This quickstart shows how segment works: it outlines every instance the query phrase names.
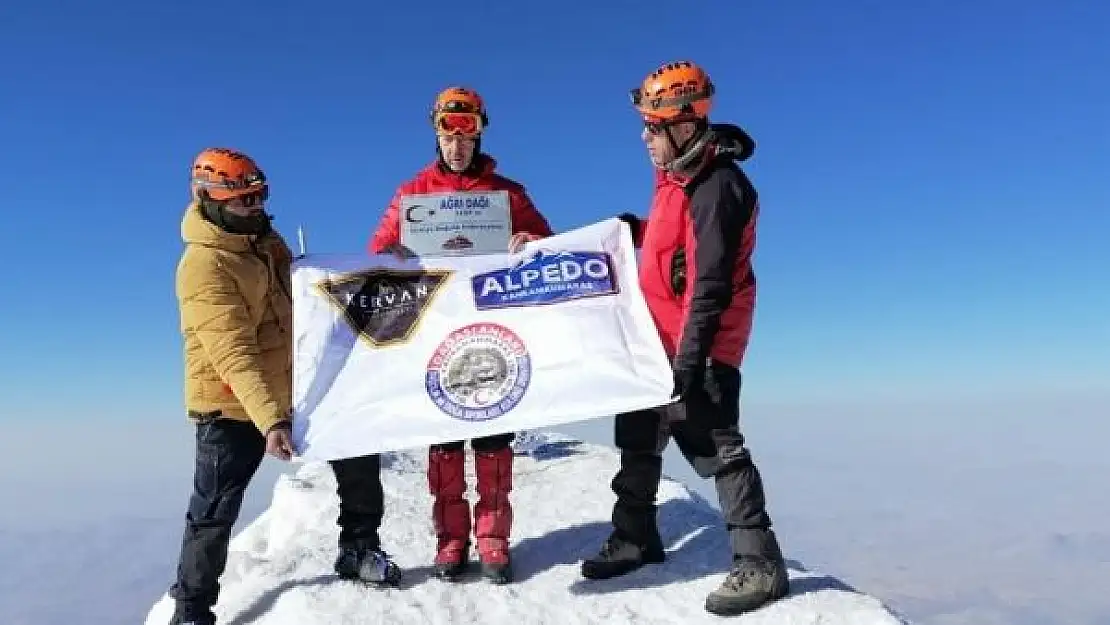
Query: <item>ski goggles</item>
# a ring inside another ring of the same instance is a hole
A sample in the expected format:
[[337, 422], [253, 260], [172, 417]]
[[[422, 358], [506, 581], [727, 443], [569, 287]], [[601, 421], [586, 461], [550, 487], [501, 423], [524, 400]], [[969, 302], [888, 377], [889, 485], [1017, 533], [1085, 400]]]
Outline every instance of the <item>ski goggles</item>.
[[471, 136], [475, 136], [481, 133], [483, 129], [482, 120], [480, 114], [465, 112], [448, 112], [439, 114], [436, 119], [435, 126], [437, 134]]
[[244, 207], [250, 207], [263, 203], [269, 199], [269, 185], [264, 182], [252, 185], [246, 188], [236, 188], [204, 180], [196, 180], [197, 186], [205, 196], [216, 202], [226, 202], [238, 199]]
[[244, 178], [238, 179], [223, 177], [195, 177], [191, 180], [194, 187], [205, 193], [210, 199], [221, 202], [244, 196], [257, 196], [257, 198], [245, 199], [244, 202], [252, 202], [256, 199], [264, 201], [268, 199], [268, 182], [264, 174], [260, 170], [249, 174]]

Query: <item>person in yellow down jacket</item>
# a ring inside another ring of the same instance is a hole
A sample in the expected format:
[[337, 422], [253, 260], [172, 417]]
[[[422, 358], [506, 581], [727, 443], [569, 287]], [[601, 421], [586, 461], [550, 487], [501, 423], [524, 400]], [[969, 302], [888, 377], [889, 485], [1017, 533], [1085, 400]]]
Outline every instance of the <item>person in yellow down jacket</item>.
[[[195, 159], [192, 172], [192, 201], [180, 225], [185, 247], [175, 277], [184, 345], [186, 410], [197, 431], [194, 489], [189, 500], [177, 574], [169, 592], [176, 605], [171, 625], [214, 625], [220, 578], [225, 569], [231, 530], [238, 517], [244, 494], [266, 453], [283, 460], [291, 460], [292, 306], [290, 287], [291, 250], [272, 224], [264, 209], [270, 191], [264, 173], [247, 154], [224, 148], [209, 148]], [[335, 567], [341, 578], [396, 585], [400, 570], [380, 549], [377, 532], [384, 509], [377, 455], [333, 462], [340, 499], [340, 552]]]

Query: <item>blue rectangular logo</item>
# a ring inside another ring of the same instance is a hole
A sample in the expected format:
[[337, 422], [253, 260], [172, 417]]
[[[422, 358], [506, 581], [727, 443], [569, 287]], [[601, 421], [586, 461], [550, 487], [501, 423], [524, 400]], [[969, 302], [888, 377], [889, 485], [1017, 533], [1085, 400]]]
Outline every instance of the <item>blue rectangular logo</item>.
[[577, 299], [615, 294], [619, 292], [609, 254], [602, 252], [555, 252], [542, 250], [513, 267], [500, 269], [476, 275], [471, 279], [476, 308], [480, 310], [513, 307], [521, 307], [553, 304]]

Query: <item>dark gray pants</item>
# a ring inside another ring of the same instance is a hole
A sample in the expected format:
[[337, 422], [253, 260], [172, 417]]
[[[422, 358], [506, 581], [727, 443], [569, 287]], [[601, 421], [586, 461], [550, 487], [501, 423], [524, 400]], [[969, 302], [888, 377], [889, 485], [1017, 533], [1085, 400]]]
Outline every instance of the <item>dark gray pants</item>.
[[700, 477], [714, 479], [719, 502], [735, 555], [754, 555], [778, 549], [764, 544], [771, 521], [767, 512], [761, 476], [751, 457], [739, 428], [739, 401], [741, 377], [738, 369], [721, 363], [707, 367], [704, 384], [681, 403], [617, 416], [615, 420], [615, 443], [621, 452], [620, 469], [612, 481], [612, 487], [617, 496], [612, 519], [616, 533], [629, 541], [642, 545], [650, 543], [657, 534], [655, 500], [661, 476], [662, 454], [671, 439]]
[[[168, 592], [176, 602], [176, 618], [182, 621], [212, 619], [211, 607], [217, 602], [220, 588], [218, 581], [225, 569], [232, 528], [238, 518], [245, 493], [265, 454], [265, 438], [253, 423], [226, 419], [208, 418], [196, 425], [196, 461], [193, 492], [189, 500], [176, 580]], [[335, 473], [340, 504], [338, 519], [340, 545], [379, 548], [378, 530], [383, 516], [384, 498], [380, 475], [380, 456], [369, 455], [330, 462]]]
[[193, 492], [189, 500], [176, 580], [168, 592], [177, 602], [176, 616], [181, 620], [213, 618], [209, 609], [217, 602], [219, 591], [218, 579], [225, 569], [232, 527], [237, 520], [246, 489], [261, 463], [265, 452], [265, 439], [252, 422], [210, 418], [196, 425], [196, 454]]

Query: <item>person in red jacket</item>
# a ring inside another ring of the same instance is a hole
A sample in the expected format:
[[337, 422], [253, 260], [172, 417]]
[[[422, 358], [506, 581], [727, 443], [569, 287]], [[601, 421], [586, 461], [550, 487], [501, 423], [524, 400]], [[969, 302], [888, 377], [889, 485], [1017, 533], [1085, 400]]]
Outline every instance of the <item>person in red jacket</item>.
[[369, 251], [373, 254], [388, 252], [407, 257], [411, 253], [402, 247], [400, 240], [400, 205], [404, 196], [450, 191], [506, 191], [509, 196], [513, 235], [508, 250], [514, 253], [526, 242], [553, 234], [547, 221], [535, 207], [523, 185], [496, 172], [497, 160], [481, 151], [481, 135], [489, 122], [482, 98], [475, 91], [461, 87], [451, 87], [438, 94], [431, 115], [437, 138], [437, 158], [398, 188], [369, 243]]
[[699, 476], [714, 479], [733, 554], [731, 570], [720, 587], [706, 598], [705, 610], [722, 616], [743, 613], [787, 595], [789, 584], [786, 566], [767, 511], [762, 480], [739, 429], [740, 370], [751, 329], [757, 287], [752, 262], [759, 202], [755, 187], [736, 162], [748, 159], [754, 153], [754, 141], [739, 126], [708, 122], [715, 88], [703, 69], [685, 60], [659, 66], [631, 96], [644, 122], [642, 136], [656, 171], [653, 202], [646, 221], [627, 213], [620, 216], [629, 225], [641, 253], [639, 279], [644, 297], [674, 369], [675, 401], [665, 406], [615, 417], [615, 443], [621, 449], [620, 467], [611, 484], [617, 497], [612, 516], [613, 530], [598, 555], [582, 562], [583, 577], [601, 579], [625, 574], [647, 563], [661, 563], [666, 555], [656, 522], [655, 500], [661, 475], [662, 453], [671, 437]]
[[[506, 191], [509, 197], [512, 234], [509, 245], [509, 252], [516, 252], [527, 242], [550, 236], [552, 231], [547, 221], [536, 208], [522, 185], [497, 173], [495, 159], [480, 150], [482, 132], [489, 124], [486, 108], [479, 94], [467, 88], [451, 87], [438, 94], [431, 112], [431, 121], [437, 135], [437, 158], [398, 188], [369, 243], [371, 254], [392, 253], [405, 258], [412, 253], [401, 245], [399, 209], [405, 196], [450, 191]], [[514, 432], [473, 439], [478, 500], [474, 507], [474, 535], [483, 574], [496, 584], [511, 581], [509, 541], [513, 512], [509, 498], [513, 460], [511, 445]], [[469, 562], [471, 512], [465, 496], [464, 440], [432, 446], [429, 451], [428, 479], [433, 501], [432, 518], [438, 542], [435, 558], [436, 575], [454, 581], [464, 572]]]

